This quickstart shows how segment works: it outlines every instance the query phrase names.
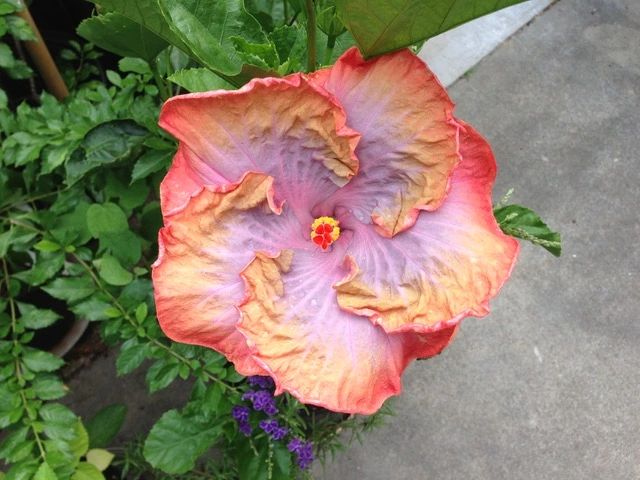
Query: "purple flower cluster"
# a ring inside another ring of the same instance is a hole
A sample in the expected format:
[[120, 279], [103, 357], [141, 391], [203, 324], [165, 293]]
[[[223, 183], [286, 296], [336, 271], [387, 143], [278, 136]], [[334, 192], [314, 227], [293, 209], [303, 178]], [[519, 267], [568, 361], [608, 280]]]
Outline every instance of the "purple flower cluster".
[[294, 438], [288, 443], [287, 447], [289, 451], [296, 454], [296, 460], [299, 468], [303, 470], [309, 467], [309, 465], [313, 462], [314, 458], [313, 450], [313, 446], [312, 442], [302, 440], [298, 438]]
[[275, 404], [275, 400], [272, 393], [267, 390], [259, 390], [257, 391], [249, 390], [242, 396], [242, 400], [248, 400], [252, 402], [253, 409], [257, 411], [262, 411], [269, 416], [273, 416], [277, 414], [278, 410]]
[[259, 426], [262, 430], [269, 434], [273, 440], [278, 441], [285, 437], [289, 431], [287, 427], [280, 426], [276, 419], [268, 419], [260, 421]]
[[246, 436], [250, 436], [252, 432], [252, 428], [249, 422], [249, 417], [250, 411], [248, 407], [239, 405], [237, 405], [232, 408], [232, 416], [238, 424], [239, 429], [242, 434]]
[[[270, 377], [262, 376], [248, 376], [248, 383], [255, 389], [246, 391], [242, 396], [242, 400], [251, 402], [251, 408], [245, 405], [237, 405], [232, 408], [232, 416], [237, 423], [240, 432], [247, 437], [251, 436], [253, 430], [250, 423], [250, 415], [252, 410], [256, 412], [264, 412], [269, 418], [264, 419], [259, 422], [259, 428], [269, 435], [272, 440], [279, 441], [285, 438], [289, 433], [289, 428], [280, 424], [277, 419], [271, 418], [279, 413], [273, 394], [274, 382]], [[301, 470], [307, 469], [314, 460], [313, 443], [297, 438], [292, 438], [287, 445], [288, 450], [296, 455], [296, 461]]]
[[271, 377], [265, 376], [251, 376], [247, 378], [249, 385], [265, 390], [269, 390], [275, 387], [275, 385]]

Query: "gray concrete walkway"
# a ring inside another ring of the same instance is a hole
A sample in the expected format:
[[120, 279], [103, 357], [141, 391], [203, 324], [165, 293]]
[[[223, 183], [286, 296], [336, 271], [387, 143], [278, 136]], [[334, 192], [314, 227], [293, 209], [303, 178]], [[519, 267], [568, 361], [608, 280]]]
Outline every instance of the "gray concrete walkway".
[[496, 50], [450, 90], [460, 117], [477, 127], [492, 143], [501, 168], [495, 197], [514, 187], [514, 201], [532, 207], [564, 234], [564, 256], [558, 260], [540, 249], [525, 244], [511, 280], [493, 305], [493, 313], [483, 320], [467, 319], [455, 343], [440, 357], [413, 365], [405, 377], [405, 392], [395, 403], [397, 417], [317, 473], [326, 480], [525, 480], [640, 480], [640, 163], [640, 0], [561, 0]]

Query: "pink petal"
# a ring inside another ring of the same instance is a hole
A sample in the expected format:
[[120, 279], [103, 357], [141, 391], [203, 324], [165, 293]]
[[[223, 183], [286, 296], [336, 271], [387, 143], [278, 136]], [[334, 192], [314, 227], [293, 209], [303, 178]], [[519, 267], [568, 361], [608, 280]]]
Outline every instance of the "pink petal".
[[300, 226], [287, 208], [278, 216], [279, 210], [273, 203], [272, 178], [259, 174], [249, 174], [238, 184], [226, 187], [227, 193], [205, 189], [191, 199], [185, 207], [170, 217], [170, 223], [161, 230], [159, 236], [160, 254], [153, 268], [154, 290], [158, 319], [163, 330], [171, 339], [182, 342], [206, 346], [220, 352], [233, 362], [240, 373], [248, 375], [265, 372], [251, 358], [244, 337], [238, 333], [235, 327], [239, 317], [236, 306], [244, 299], [244, 287], [239, 273], [253, 260], [256, 251], [275, 253], [286, 247], [304, 247], [308, 246], [307, 229]]
[[337, 305], [332, 285], [348, 274], [349, 268], [341, 262], [344, 250], [330, 254], [285, 250], [275, 257], [259, 254], [243, 273], [247, 287], [247, 301], [240, 307], [243, 315], [238, 328], [246, 337], [255, 359], [275, 380], [278, 392], [287, 391], [306, 404], [313, 404], [335, 411], [366, 414], [376, 412], [387, 398], [401, 392], [401, 375], [408, 363], [415, 358], [435, 355], [441, 351], [451, 339], [455, 328], [422, 335], [413, 333], [389, 335], [366, 319], [340, 309]]
[[468, 315], [483, 316], [488, 313], [488, 302], [498, 291], [509, 276], [518, 252], [518, 241], [502, 233], [492, 214], [491, 191], [496, 173], [495, 161], [488, 143], [468, 125], [461, 135], [462, 161], [453, 173], [450, 193], [437, 211], [422, 212], [412, 228], [392, 238], [385, 238], [376, 234], [370, 226], [364, 225], [352, 217], [341, 219], [344, 230], [353, 229], [353, 240], [348, 250], [358, 270], [353, 279], [338, 286], [338, 302], [346, 310], [366, 316], [389, 332], [417, 331], [428, 332], [455, 325], [460, 319]]
[[392, 236], [410, 227], [416, 220], [419, 210], [434, 210], [441, 204], [446, 194], [449, 177], [459, 160], [457, 138], [459, 126], [453, 117], [454, 106], [443, 87], [420, 59], [407, 49], [365, 61], [356, 48], [351, 48], [332, 67], [315, 73], [310, 78], [335, 95], [347, 113], [347, 124], [361, 133], [362, 138], [356, 150], [360, 163], [360, 173], [323, 207], [325, 212], [338, 208], [350, 209], [362, 222], [378, 224], [380, 234]]
[[297, 214], [308, 216], [312, 206], [329, 195], [356, 173], [359, 164], [353, 152], [360, 136], [345, 125], [345, 113], [326, 91], [311, 84], [300, 73], [284, 78], [255, 79], [239, 90], [188, 94], [171, 98], [163, 105], [159, 124], [180, 141], [181, 146], [168, 177], [162, 185], [163, 209], [166, 216], [177, 209], [203, 185], [211, 185], [222, 189], [237, 182], [248, 172], [258, 172], [274, 176], [276, 202], [289, 201]]

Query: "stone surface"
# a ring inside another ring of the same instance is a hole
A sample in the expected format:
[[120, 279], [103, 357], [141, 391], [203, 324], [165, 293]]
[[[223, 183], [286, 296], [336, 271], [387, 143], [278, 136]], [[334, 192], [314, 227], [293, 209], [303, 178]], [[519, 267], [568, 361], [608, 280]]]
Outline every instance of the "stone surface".
[[420, 57], [428, 63], [443, 85], [449, 86], [478, 63], [483, 58], [490, 53], [500, 44], [553, 2], [553, 0], [530, 0], [498, 11], [462, 25], [437, 36], [427, 41], [420, 53]]
[[511, 187], [517, 189], [512, 200], [531, 207], [563, 232], [564, 254], [560, 259], [526, 243], [511, 280], [492, 304], [493, 312], [487, 319], [466, 319], [455, 343], [438, 358], [412, 365], [405, 376], [405, 393], [395, 401], [396, 417], [323, 469], [317, 468], [318, 477], [328, 480], [436, 479], [441, 480], [580, 480], [589, 479], [628, 480], [640, 478], [640, 323], [636, 317], [640, 306], [640, 157], [640, 2], [636, 0], [561, 0], [501, 46], [451, 89], [458, 115], [478, 128], [492, 142], [501, 170], [495, 191], [497, 199]]

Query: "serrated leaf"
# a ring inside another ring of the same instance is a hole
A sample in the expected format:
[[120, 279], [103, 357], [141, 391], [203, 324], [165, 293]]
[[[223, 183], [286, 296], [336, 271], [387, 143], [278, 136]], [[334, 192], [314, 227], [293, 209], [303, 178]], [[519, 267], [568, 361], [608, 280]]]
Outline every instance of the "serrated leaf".
[[39, 466], [34, 475], [32, 480], [58, 480], [58, 478], [53, 470], [49, 464], [45, 462]]
[[106, 255], [100, 259], [93, 261], [97, 266], [98, 272], [101, 278], [111, 285], [118, 286], [123, 286], [129, 284], [134, 278], [133, 274], [122, 267], [116, 258], [108, 255]]
[[187, 52], [189, 51], [177, 35], [174, 34], [167, 23], [159, 8], [156, 0], [91, 0], [110, 11], [113, 11], [144, 27], [169, 43], [178, 47]]
[[87, 226], [94, 238], [98, 238], [106, 234], [117, 234], [127, 230], [128, 226], [127, 218], [125, 214], [119, 206], [113, 203], [108, 202], [103, 204], [93, 204], [87, 210], [86, 216]]
[[35, 395], [42, 400], [56, 400], [66, 395], [68, 389], [58, 377], [54, 375], [41, 375], [36, 377], [32, 385]]
[[107, 450], [94, 448], [89, 450], [86, 455], [87, 462], [91, 464], [96, 467], [99, 471], [103, 471], [107, 469], [111, 463], [115, 456], [115, 455]]
[[40, 309], [30, 304], [20, 302], [16, 302], [19, 308], [21, 315], [20, 320], [25, 327], [32, 329], [38, 329], [47, 327], [53, 324], [58, 319], [62, 317], [52, 310], [46, 309]]
[[162, 50], [168, 46], [168, 42], [145, 27], [118, 13], [111, 12], [89, 18], [81, 22], [77, 29], [77, 33], [82, 37], [92, 42], [103, 49], [123, 57], [139, 57], [151, 62]]
[[518, 205], [509, 205], [494, 210], [494, 215], [504, 233], [519, 238], [529, 241], [544, 248], [555, 256], [561, 256], [561, 237], [560, 233], [552, 231], [541, 219], [536, 213], [525, 207]]
[[124, 422], [128, 408], [123, 404], [113, 404], [103, 408], [99, 411], [86, 423], [86, 427], [89, 437], [89, 444], [92, 449], [109, 447], [108, 446], [119, 432]]
[[105, 320], [109, 318], [107, 311], [111, 306], [111, 304], [96, 296], [93, 296], [88, 299], [73, 306], [70, 309], [78, 318], [90, 321], [98, 321]]
[[131, 120], [114, 120], [100, 124], [87, 133], [81, 144], [81, 148], [74, 153], [65, 166], [66, 172], [66, 183], [71, 186], [78, 181], [85, 175], [96, 168], [112, 164], [130, 157], [136, 147], [140, 146], [148, 135], [148, 131]]
[[77, 466], [75, 471], [71, 477], [71, 480], [104, 480], [105, 478], [101, 471], [95, 466], [90, 463], [86, 462], [80, 462]]
[[62, 278], [63, 277], [57, 278], [52, 282], [41, 288], [46, 292], [55, 298], [61, 299], [69, 303], [74, 303], [90, 295], [97, 289], [90, 278], [83, 276], [82, 277]]
[[28, 369], [34, 372], [51, 372], [60, 368], [65, 363], [62, 359], [48, 352], [28, 347], [25, 347], [24, 352], [21, 360]]
[[145, 442], [143, 451], [145, 458], [152, 466], [170, 474], [177, 474], [186, 473], [194, 467], [196, 461], [203, 453], [209, 449], [222, 433], [221, 424], [208, 422], [201, 424], [188, 417], [183, 417], [175, 410], [166, 411], [151, 430]]
[[147, 370], [146, 381], [150, 393], [154, 393], [170, 385], [176, 378], [179, 372], [179, 364], [173, 363], [168, 363], [164, 360], [158, 360]]
[[409, 46], [437, 35], [468, 21], [518, 3], [525, 0], [336, 0], [339, 16], [346, 27], [354, 36], [363, 54], [367, 57], [381, 54]]
[[221, 89], [228, 90], [234, 90], [236, 87], [208, 69], [204, 68], [191, 68], [178, 71], [168, 77], [168, 80], [182, 87], [190, 92], [202, 92]]
[[243, 63], [234, 47], [231, 37], [236, 36], [242, 37], [249, 42], [257, 44], [269, 44], [257, 20], [244, 9], [243, 2], [239, 0], [158, 0], [160, 7], [172, 30], [184, 43], [202, 64], [218, 72], [228, 75], [238, 75], [242, 70]]
[[148, 350], [147, 344], [139, 344], [137, 338], [126, 340], [122, 345], [121, 350], [116, 361], [116, 367], [118, 375], [128, 374], [140, 366], [147, 356]]

